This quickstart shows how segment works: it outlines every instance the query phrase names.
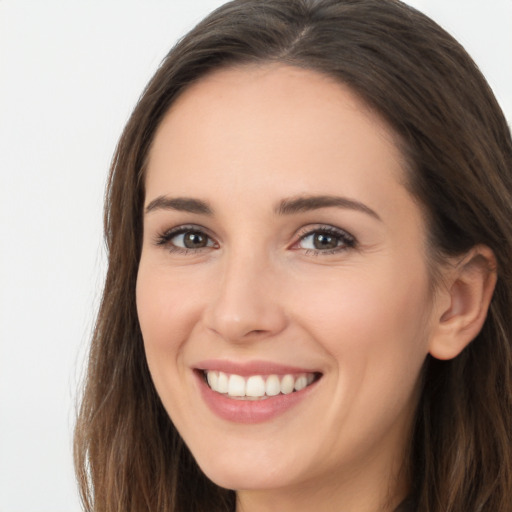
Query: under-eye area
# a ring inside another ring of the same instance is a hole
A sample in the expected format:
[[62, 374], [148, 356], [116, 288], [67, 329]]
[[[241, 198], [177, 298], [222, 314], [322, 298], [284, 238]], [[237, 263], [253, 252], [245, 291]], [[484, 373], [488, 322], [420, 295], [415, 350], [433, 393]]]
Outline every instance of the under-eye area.
[[286, 395], [300, 391], [306, 388], [320, 379], [322, 374], [317, 372], [277, 375], [278, 374], [244, 376], [213, 370], [197, 370], [201, 375], [206, 384], [214, 391], [234, 399], [252, 400], [265, 399], [280, 395]]

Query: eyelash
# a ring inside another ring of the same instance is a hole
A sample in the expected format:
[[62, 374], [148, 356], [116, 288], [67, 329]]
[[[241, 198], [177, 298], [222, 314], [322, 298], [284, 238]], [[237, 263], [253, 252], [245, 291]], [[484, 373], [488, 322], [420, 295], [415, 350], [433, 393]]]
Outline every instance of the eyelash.
[[[218, 248], [218, 244], [208, 235], [202, 227], [193, 225], [184, 225], [169, 230], [161, 234], [157, 235], [155, 242], [157, 246], [164, 246], [172, 253], [184, 255], [194, 253], [198, 253], [211, 248]], [[331, 249], [326, 250], [316, 249], [306, 249], [304, 255], [330, 255], [342, 252], [357, 247], [357, 241], [354, 236], [343, 230], [330, 226], [320, 226], [314, 228], [308, 227], [298, 234], [299, 240], [293, 244], [292, 249], [297, 250], [302, 249], [298, 245], [309, 237], [319, 234], [335, 238], [338, 245]], [[185, 233], [192, 233], [206, 237], [209, 241], [207, 246], [198, 248], [192, 248], [180, 247], [170, 242], [174, 238]]]

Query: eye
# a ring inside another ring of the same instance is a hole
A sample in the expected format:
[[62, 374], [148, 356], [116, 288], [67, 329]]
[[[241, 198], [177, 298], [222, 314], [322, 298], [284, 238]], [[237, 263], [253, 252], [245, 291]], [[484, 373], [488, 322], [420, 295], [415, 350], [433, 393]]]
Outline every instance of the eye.
[[324, 226], [314, 229], [310, 229], [304, 234], [302, 234], [300, 239], [295, 245], [296, 248], [303, 249], [308, 253], [319, 254], [333, 254], [356, 246], [356, 241], [354, 237], [348, 233], [338, 228]]
[[187, 232], [173, 236], [170, 240], [175, 246], [190, 249], [197, 249], [206, 247], [211, 244], [209, 239], [204, 233], [191, 231], [187, 231]]
[[208, 248], [214, 248], [217, 246], [210, 236], [197, 227], [191, 226], [180, 226], [180, 227], [172, 229], [158, 236], [156, 241], [157, 245], [162, 245], [167, 247], [172, 252], [181, 252], [185, 253], [197, 251]]

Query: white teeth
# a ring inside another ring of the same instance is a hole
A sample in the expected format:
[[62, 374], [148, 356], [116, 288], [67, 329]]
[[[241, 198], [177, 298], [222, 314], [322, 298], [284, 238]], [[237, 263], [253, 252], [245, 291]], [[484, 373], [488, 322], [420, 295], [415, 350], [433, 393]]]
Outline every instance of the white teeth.
[[211, 389], [222, 394], [226, 394], [231, 397], [244, 397], [259, 398], [275, 396], [280, 394], [289, 394], [295, 391], [300, 391], [312, 383], [315, 379], [314, 374], [310, 373], [297, 375], [287, 374], [280, 377], [276, 375], [263, 376], [259, 375], [254, 375], [247, 378], [234, 374], [227, 374], [223, 372], [215, 371], [205, 371], [206, 379]]
[[283, 377], [283, 378], [281, 382], [281, 393], [285, 394], [289, 394], [293, 391], [295, 382], [294, 376], [288, 374]]
[[245, 396], [245, 379], [238, 375], [233, 374], [229, 376], [228, 391], [228, 395], [231, 396], [239, 396], [237, 397]]
[[305, 388], [308, 384], [307, 376], [303, 375], [296, 379], [294, 386], [294, 388], [296, 391], [300, 391], [300, 390]]
[[246, 387], [246, 396], [255, 397], [260, 397], [264, 396], [265, 392], [265, 382], [262, 376], [252, 376], [247, 380]]
[[212, 389], [218, 389], [218, 372], [214, 371], [211, 371], [207, 373], [207, 381], [209, 385]]
[[214, 389], [220, 393], [227, 393], [228, 391], [228, 376], [224, 373], [219, 371], [218, 375], [217, 388], [211, 388]]
[[278, 376], [276, 375], [271, 375], [267, 378], [265, 386], [265, 391], [266, 395], [271, 396], [275, 396], [279, 394], [281, 390], [280, 386], [280, 382]]

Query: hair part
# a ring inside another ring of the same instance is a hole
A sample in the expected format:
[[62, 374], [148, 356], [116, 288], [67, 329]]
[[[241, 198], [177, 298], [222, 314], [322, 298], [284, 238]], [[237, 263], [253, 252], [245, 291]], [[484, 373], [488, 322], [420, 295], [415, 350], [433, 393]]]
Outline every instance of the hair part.
[[488, 317], [480, 334], [457, 358], [444, 362], [428, 357], [423, 370], [423, 387], [406, 464], [420, 512], [508, 512], [512, 498], [512, 144], [508, 125], [485, 79], [462, 47], [432, 20], [397, 0], [235, 0], [214, 11], [172, 49], [143, 93], [121, 137], [113, 159], [107, 189], [104, 226], [108, 257], [108, 273], [91, 347], [88, 373], [75, 434], [75, 462], [85, 509], [94, 512], [189, 511], [234, 511], [235, 493], [215, 486], [202, 473], [172, 424], [155, 391], [147, 367], [135, 303], [135, 285], [141, 249], [145, 167], [154, 135], [164, 116], [181, 92], [216, 69], [253, 63], [278, 63], [314, 70], [345, 84], [386, 121], [398, 138], [407, 165], [408, 189], [424, 210], [428, 225], [432, 271], [445, 258], [463, 253], [479, 243], [490, 247], [496, 256], [498, 280]]

